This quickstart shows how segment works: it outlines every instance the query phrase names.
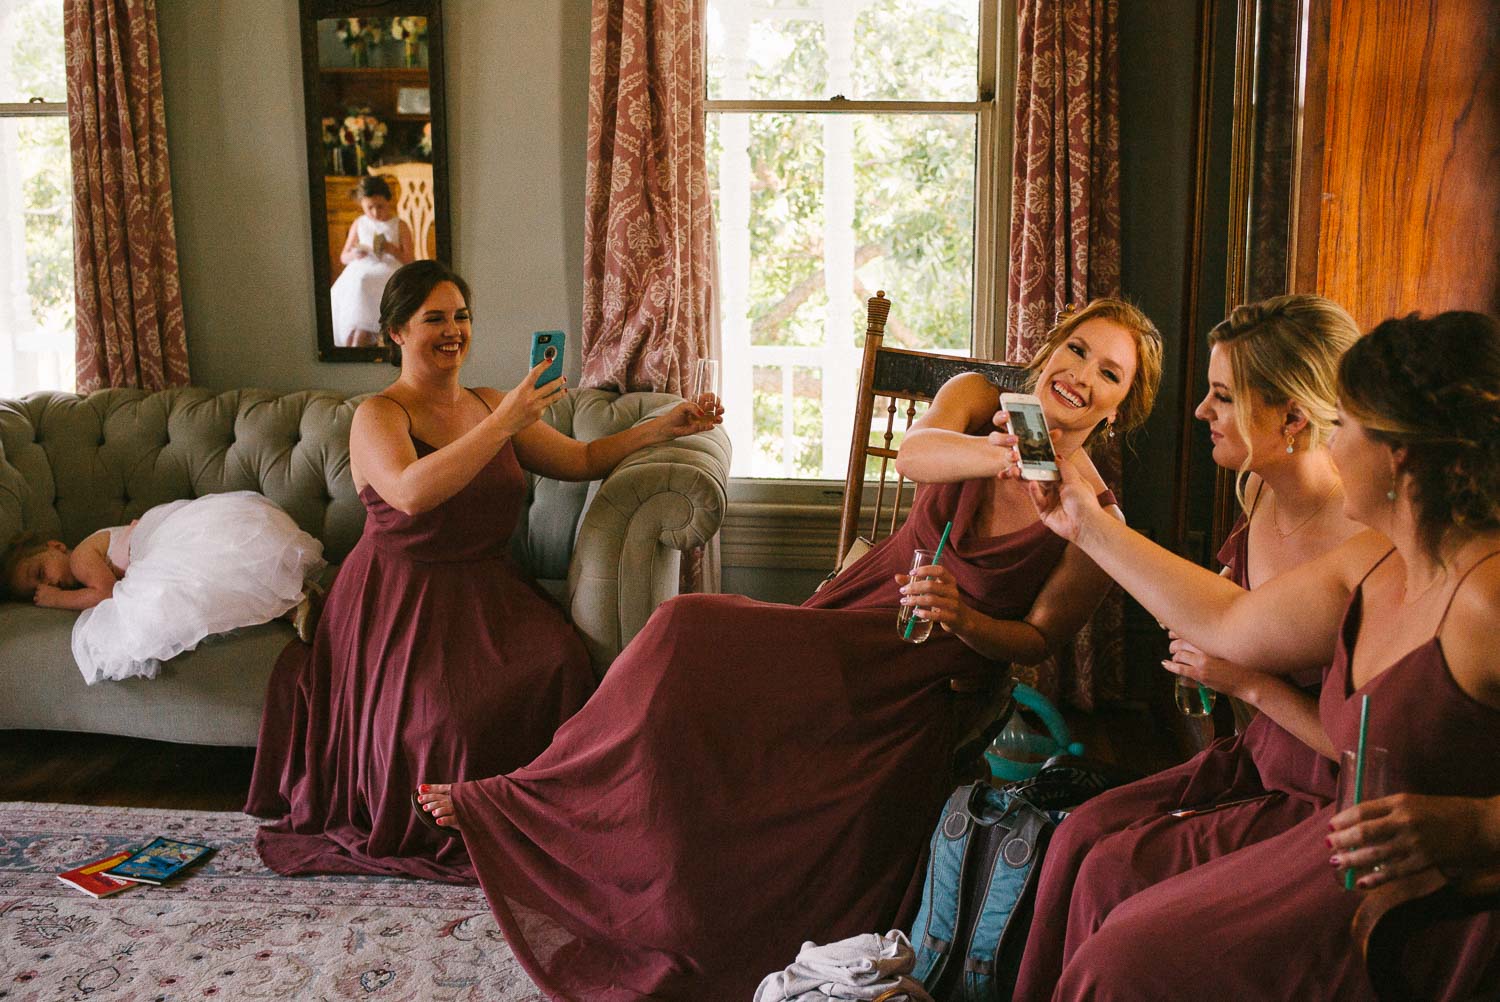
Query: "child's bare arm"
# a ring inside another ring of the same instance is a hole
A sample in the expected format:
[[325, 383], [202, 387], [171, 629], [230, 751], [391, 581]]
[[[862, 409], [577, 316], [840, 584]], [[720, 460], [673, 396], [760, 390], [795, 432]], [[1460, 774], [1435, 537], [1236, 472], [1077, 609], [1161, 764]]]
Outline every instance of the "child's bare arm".
[[113, 569], [109, 563], [107, 554], [110, 536], [108, 530], [101, 530], [86, 538], [70, 553], [70, 570], [83, 589], [101, 592], [104, 598], [111, 597], [117, 578]]
[[111, 596], [94, 588], [63, 589], [47, 584], [39, 584], [34, 595], [34, 602], [38, 607], [63, 609], [78, 611], [92, 608]]

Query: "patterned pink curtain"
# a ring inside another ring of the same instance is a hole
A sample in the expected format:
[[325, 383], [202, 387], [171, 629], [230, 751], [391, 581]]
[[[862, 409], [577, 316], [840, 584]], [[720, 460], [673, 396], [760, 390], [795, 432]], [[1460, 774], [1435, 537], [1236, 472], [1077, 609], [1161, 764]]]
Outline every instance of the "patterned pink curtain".
[[172, 208], [155, 0], [64, 0], [65, 50], [74, 208], [77, 388], [82, 393], [105, 387], [133, 386], [153, 390], [188, 384], [189, 371]]
[[[586, 178], [585, 272], [581, 385], [621, 391], [649, 390], [689, 395], [697, 359], [710, 356], [714, 309], [714, 238], [706, 154], [706, 0], [594, 0], [592, 12]], [[685, 592], [719, 590], [718, 539], [708, 545], [682, 554], [681, 588]]]
[[593, 0], [587, 156], [582, 385], [624, 391], [639, 390], [688, 394], [696, 360], [709, 354], [713, 310], [714, 238], [705, 146], [706, 0]]
[[[1119, 142], [1117, 0], [1021, 0], [1018, 23], [1018, 68], [1008, 301], [1007, 361], [1027, 362], [1064, 304], [1120, 294]], [[1036, 677], [1022, 680], [1086, 709], [1124, 695], [1123, 602], [1114, 589], [1068, 651], [1035, 669]], [[1112, 442], [1093, 453], [1107, 481], [1118, 491], [1120, 450]]]

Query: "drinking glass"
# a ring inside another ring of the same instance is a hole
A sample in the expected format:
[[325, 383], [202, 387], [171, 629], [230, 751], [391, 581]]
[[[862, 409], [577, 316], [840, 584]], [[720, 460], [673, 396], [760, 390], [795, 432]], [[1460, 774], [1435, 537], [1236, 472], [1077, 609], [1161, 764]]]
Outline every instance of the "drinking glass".
[[[717, 359], [701, 358], [697, 360], [693, 388], [693, 401], [706, 411], [718, 405], [720, 392], [720, 363]], [[704, 403], [704, 396], [712, 397], [710, 401]]]
[[1177, 675], [1174, 695], [1177, 708], [1183, 714], [1190, 717], [1205, 717], [1211, 714], [1216, 700], [1216, 691], [1186, 676]]
[[[1388, 773], [1388, 752], [1385, 748], [1366, 744], [1363, 779], [1358, 802], [1366, 802], [1384, 797], [1393, 792], [1390, 788]], [[1358, 752], [1352, 749], [1341, 752], [1334, 814], [1339, 813], [1355, 805], [1355, 788]], [[1349, 887], [1345, 876], [1346, 870], [1342, 867], [1337, 870], [1337, 878], [1341, 887]], [[1358, 870], [1355, 874], [1356, 879], [1366, 871]]]
[[[898, 635], [905, 641], [915, 644], [923, 643], [930, 637], [933, 627], [933, 621], [914, 616], [916, 605], [902, 605], [898, 613], [897, 624]], [[935, 560], [935, 552], [931, 550], [914, 549], [910, 573], [912, 582], [923, 579], [915, 574], [916, 569], [932, 565]]]

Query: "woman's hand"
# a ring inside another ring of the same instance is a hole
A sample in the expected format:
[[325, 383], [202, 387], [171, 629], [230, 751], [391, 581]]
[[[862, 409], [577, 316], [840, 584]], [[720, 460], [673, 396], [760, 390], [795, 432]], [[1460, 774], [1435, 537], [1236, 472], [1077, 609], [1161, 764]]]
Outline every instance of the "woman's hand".
[[954, 577], [940, 565], [929, 565], [915, 569], [911, 575], [903, 574], [895, 575], [902, 595], [902, 606], [915, 606], [913, 615], [917, 618], [940, 624], [945, 631], [962, 633], [969, 628], [974, 612], [963, 601]]
[[1490, 868], [1500, 861], [1500, 799], [1402, 794], [1361, 803], [1332, 817], [1328, 844], [1334, 851], [1334, 866], [1367, 871], [1356, 882], [1361, 889], [1368, 889], [1433, 866], [1451, 878], [1465, 870]]
[[722, 423], [724, 410], [718, 398], [712, 394], [706, 393], [695, 401], [685, 401], [657, 419], [659, 423], [657, 428], [662, 441], [668, 441], [684, 436], [707, 431]]
[[1236, 663], [1207, 655], [1190, 642], [1170, 632], [1169, 660], [1162, 661], [1163, 667], [1177, 675], [1186, 677], [1225, 695], [1248, 701], [1255, 682], [1265, 674]]
[[[1060, 474], [1060, 481], [1027, 481], [1027, 488], [1041, 520], [1053, 533], [1074, 542], [1089, 519], [1104, 514], [1093, 488], [1069, 459], [1059, 454], [1055, 458]], [[1055, 429], [1051, 434], [1055, 453], [1061, 435]], [[1020, 476], [1018, 458], [1014, 476]]]
[[531, 369], [517, 386], [506, 393], [498, 406], [494, 408], [492, 419], [498, 423], [507, 436], [512, 436], [535, 423], [551, 404], [561, 401], [566, 393], [566, 377], [559, 377], [539, 387], [535, 386], [536, 379], [551, 365], [551, 361], [543, 361]]
[[988, 433], [986, 442], [998, 452], [996, 477], [1000, 479], [1011, 479], [1019, 476], [1020, 472], [1016, 456], [1019, 437], [1009, 432], [1009, 415], [1003, 410], [997, 410], [992, 417], [992, 422], [997, 430]]

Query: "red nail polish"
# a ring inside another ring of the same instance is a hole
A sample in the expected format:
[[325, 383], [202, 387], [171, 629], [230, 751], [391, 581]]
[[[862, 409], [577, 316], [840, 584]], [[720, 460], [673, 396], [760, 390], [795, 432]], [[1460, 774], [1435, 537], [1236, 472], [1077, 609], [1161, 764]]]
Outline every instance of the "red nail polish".
[[1325, 843], [1330, 849], [1333, 848], [1333, 843], [1331, 837], [1325, 838]]
[[419, 792], [424, 793], [430, 792], [428, 784], [420, 784], [418, 788]]

